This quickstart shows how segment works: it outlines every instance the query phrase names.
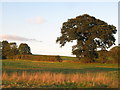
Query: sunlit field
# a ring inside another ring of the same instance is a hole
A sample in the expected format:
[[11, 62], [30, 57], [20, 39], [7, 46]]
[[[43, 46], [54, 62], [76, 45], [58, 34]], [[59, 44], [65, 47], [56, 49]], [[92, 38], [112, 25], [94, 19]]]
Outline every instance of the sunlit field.
[[65, 62], [44, 62], [25, 60], [3, 60], [2, 63], [3, 68], [2, 69], [2, 88], [118, 88], [118, 65], [116, 64], [100, 64], [96, 63], [90, 64], [77, 63]]

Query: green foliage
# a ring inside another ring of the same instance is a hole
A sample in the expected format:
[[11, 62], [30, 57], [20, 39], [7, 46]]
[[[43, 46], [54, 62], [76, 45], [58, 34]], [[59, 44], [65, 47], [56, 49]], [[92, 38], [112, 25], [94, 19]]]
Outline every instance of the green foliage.
[[101, 50], [105, 50], [106, 48], [110, 48], [114, 43], [115, 42], [115, 38], [114, 38], [113, 34], [117, 33], [115, 32], [117, 31], [115, 26], [107, 24], [107, 23], [99, 19], [97, 19], [94, 17], [87, 14], [86, 14], [79, 16], [75, 18], [69, 19], [68, 20], [68, 21], [63, 23], [63, 25], [61, 29], [61, 34], [62, 34], [61, 36], [57, 38], [56, 42], [60, 42], [58, 43], [61, 44], [61, 47], [65, 45], [67, 42], [71, 42], [75, 40], [78, 43], [72, 47], [72, 53], [77, 56], [76, 57], [80, 58], [82, 57], [86, 57], [90, 59], [93, 59], [98, 57], [97, 50], [99, 47]]
[[10, 43], [7, 41], [4, 41], [0, 42], [0, 54], [2, 57], [2, 59], [13, 59], [14, 56], [20, 54], [24, 55], [29, 54], [31, 54], [30, 49], [30, 47], [26, 44], [20, 44], [19, 48], [17, 48], [17, 44], [15, 42], [11, 43]]
[[97, 60], [98, 63], [107, 63], [108, 59], [108, 55], [109, 57], [108, 52], [107, 50], [100, 50], [102, 51], [98, 51], [98, 56], [99, 58]]
[[25, 43], [21, 43], [18, 48], [20, 56], [21, 55], [27, 55], [31, 54], [30, 47]]
[[120, 53], [120, 46], [116, 46], [114, 47], [108, 51], [106, 50], [104, 50], [98, 51], [98, 57], [100, 58], [96, 59], [96, 62], [101, 63], [120, 63], [119, 57]]
[[11, 50], [10, 45], [8, 42], [8, 41], [2, 41], [2, 58], [5, 59], [9, 57], [11, 53], [10, 48]]
[[109, 54], [111, 58], [113, 63], [120, 63], [120, 55], [119, 57], [120, 53], [120, 46], [116, 46], [112, 48], [109, 52]]

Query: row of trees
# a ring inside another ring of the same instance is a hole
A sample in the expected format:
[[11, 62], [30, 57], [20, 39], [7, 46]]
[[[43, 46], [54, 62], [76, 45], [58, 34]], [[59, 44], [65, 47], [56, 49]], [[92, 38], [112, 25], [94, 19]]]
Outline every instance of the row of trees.
[[14, 42], [10, 43], [7, 41], [3, 41], [1, 42], [0, 40], [0, 46], [1, 58], [4, 59], [9, 59], [13, 57], [15, 55], [31, 55], [32, 54], [30, 48], [26, 43], [21, 43], [18, 47], [17, 44]]
[[31, 60], [46, 61], [55, 61], [62, 62], [62, 60], [60, 56], [59, 55], [57, 56], [48, 56], [36, 55], [32, 55], [30, 47], [25, 43], [21, 43], [18, 47], [17, 44], [14, 42], [10, 43], [12, 42], [9, 43], [8, 41], [3, 41], [1, 42], [0, 43], [0, 55], [2, 59], [20, 59]]

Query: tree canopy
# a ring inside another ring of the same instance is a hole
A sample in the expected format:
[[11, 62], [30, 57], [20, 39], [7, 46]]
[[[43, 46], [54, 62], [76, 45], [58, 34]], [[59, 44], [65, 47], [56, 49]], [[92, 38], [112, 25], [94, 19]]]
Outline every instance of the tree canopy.
[[21, 43], [18, 48], [17, 45], [15, 42], [10, 43], [7, 41], [3, 41], [1, 42], [0, 43], [0, 56], [2, 56], [2, 59], [11, 59], [13, 56], [18, 55], [27, 55], [32, 54], [30, 50], [30, 47], [25, 43]]
[[8, 42], [9, 41], [2, 41], [2, 58], [8, 58], [10, 55], [10, 46]]
[[65, 45], [67, 42], [71, 42], [75, 40], [76, 40], [77, 44], [73, 46], [72, 47], [72, 52], [74, 56], [75, 54], [78, 58], [82, 57], [95, 58], [97, 57], [97, 52], [96, 52], [98, 48], [102, 50], [106, 50], [106, 49], [111, 47], [114, 43], [115, 45], [115, 40], [116, 40], [113, 34], [116, 34], [116, 30], [117, 31], [115, 26], [107, 24], [107, 23], [101, 20], [87, 14], [83, 14], [85, 15], [77, 16], [76, 18], [68, 19], [68, 21], [63, 23], [61, 30], [61, 36], [57, 38], [56, 42], [58, 42], [61, 46], [61, 47]]
[[31, 54], [31, 51], [29, 46], [25, 43], [21, 43], [19, 46], [18, 51], [19, 49], [19, 54], [22, 55], [27, 55]]

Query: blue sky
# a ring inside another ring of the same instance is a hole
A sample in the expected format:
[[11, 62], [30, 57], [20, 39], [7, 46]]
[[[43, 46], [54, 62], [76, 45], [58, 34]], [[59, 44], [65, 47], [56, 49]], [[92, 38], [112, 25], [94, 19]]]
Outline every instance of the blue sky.
[[[36, 54], [55, 55], [60, 55], [69, 56], [73, 55], [71, 53], [72, 47], [70, 47], [76, 43], [69, 43], [67, 44], [62, 48], [61, 49], [59, 44], [56, 44], [56, 40], [60, 35], [60, 29], [62, 25], [63, 22], [67, 21], [67, 19], [74, 18], [77, 16], [84, 14], [86, 14], [86, 13], [90, 15], [105, 21], [109, 24], [112, 24], [118, 28], [118, 3], [116, 2], [2, 2], [2, 4], [0, 2], [0, 6], [2, 5], [2, 22], [1, 21], [2, 25], [2, 39], [6, 39], [11, 42], [14, 41], [18, 43], [18, 45], [21, 43], [27, 43], [31, 48], [32, 53]], [[116, 37], [117, 39], [117, 34]]]

